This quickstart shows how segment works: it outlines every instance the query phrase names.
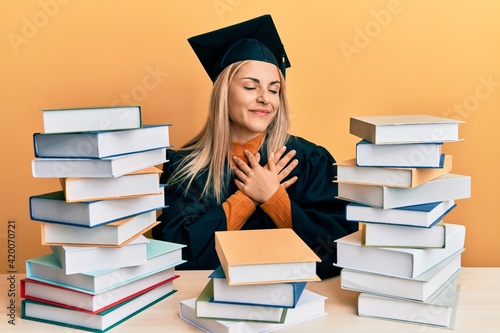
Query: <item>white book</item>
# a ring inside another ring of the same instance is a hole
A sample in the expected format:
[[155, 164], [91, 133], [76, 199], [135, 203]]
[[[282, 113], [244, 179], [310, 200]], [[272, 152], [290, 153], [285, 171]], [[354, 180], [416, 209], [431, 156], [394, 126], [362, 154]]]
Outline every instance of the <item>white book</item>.
[[116, 247], [123, 246], [146, 232], [159, 223], [156, 220], [156, 212], [155, 210], [93, 228], [86, 228], [58, 223], [44, 222], [41, 223], [42, 227], [41, 233], [43, 245], [78, 245], [108, 247]]
[[417, 248], [444, 248], [446, 244], [446, 228], [447, 224], [441, 221], [429, 228], [422, 228], [410, 226], [406, 226], [372, 223], [363, 223], [363, 245], [369, 247], [394, 247]]
[[142, 235], [130, 243], [121, 247], [114, 248], [77, 246], [50, 246], [51, 250], [56, 257], [65, 273], [70, 274], [90, 272], [124, 267], [137, 266], [146, 264], [147, 260], [147, 244], [150, 241]]
[[196, 318], [195, 303], [197, 298], [193, 298], [181, 301], [179, 305], [179, 314], [181, 318], [202, 330], [206, 332], [219, 333], [239, 333], [243, 332], [247, 333], [268, 332], [276, 330], [325, 315], [325, 305], [326, 297], [315, 293], [305, 289], [296, 307], [288, 310], [286, 318], [283, 324], [266, 323], [243, 321], [228, 321]]
[[108, 107], [67, 108], [63, 109], [49, 109], [41, 110], [43, 121], [44, 133], [65, 133], [74, 132], [97, 131], [103, 131], [129, 129], [140, 128], [142, 124], [141, 106], [110, 106]]
[[34, 133], [34, 152], [36, 157], [51, 158], [102, 158], [169, 147], [170, 146], [169, 133], [169, 129], [170, 125], [148, 125], [141, 128], [127, 130], [95, 132], [63, 133], [54, 134]]
[[395, 208], [441, 201], [469, 198], [471, 195], [471, 177], [469, 176], [448, 173], [414, 188], [400, 188], [372, 185], [341, 183], [338, 184], [338, 198], [348, 201], [385, 209]]
[[414, 278], [418, 276], [452, 255], [463, 250], [465, 241], [465, 226], [456, 224], [448, 224], [446, 230], [446, 247], [437, 249], [433, 248], [427, 249], [399, 248], [388, 248], [366, 247], [362, 246], [362, 232], [361, 230], [336, 240], [337, 246], [337, 261], [336, 266], [369, 272], [405, 278]]
[[32, 160], [32, 175], [36, 178], [62, 178], [77, 177], [100, 178], [117, 177], [152, 166], [163, 164], [166, 160], [166, 148], [162, 148], [141, 152], [121, 155], [99, 159], [81, 158], [36, 158]]
[[451, 279], [454, 275], [459, 274], [461, 266], [461, 255], [462, 251], [459, 252], [442, 261], [425, 272], [414, 278], [403, 278], [351, 269], [346, 268], [342, 269], [340, 274], [341, 288], [354, 291], [415, 300], [420, 301], [425, 301], [433, 294], [447, 281]]

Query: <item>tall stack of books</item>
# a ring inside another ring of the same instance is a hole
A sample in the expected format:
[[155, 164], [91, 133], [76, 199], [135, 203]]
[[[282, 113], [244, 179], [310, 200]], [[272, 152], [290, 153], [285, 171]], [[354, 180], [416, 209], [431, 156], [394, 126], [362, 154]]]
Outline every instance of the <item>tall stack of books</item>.
[[180, 317], [203, 330], [214, 332], [261, 332], [279, 329], [296, 323], [314, 318], [325, 314], [325, 297], [310, 291], [305, 288], [308, 281], [319, 281], [316, 272], [316, 262], [321, 261], [295, 233], [292, 229], [271, 229], [267, 230], [216, 231], [216, 248], [221, 264], [209, 277], [209, 281], [198, 297], [180, 301]]
[[471, 177], [451, 173], [452, 157], [442, 154], [441, 148], [444, 143], [460, 141], [458, 134], [459, 121], [451, 119], [422, 115], [401, 115], [397, 116], [379, 116], [353, 117], [350, 121], [350, 133], [363, 139], [356, 146], [356, 158], [338, 164], [338, 197], [351, 202], [346, 207], [346, 218], [354, 223], [362, 222], [362, 230], [337, 240], [337, 265], [343, 268], [341, 272], [341, 288], [360, 292], [358, 300], [358, 315], [363, 316], [451, 328], [454, 324], [459, 287], [457, 283], [465, 239], [465, 226], [445, 223], [444, 218], [456, 206], [455, 200], [471, 197]]
[[140, 106], [43, 110], [44, 132], [34, 134], [35, 158], [32, 163], [33, 177], [59, 178], [62, 190], [30, 197], [30, 217], [41, 226], [42, 244], [49, 246], [52, 253], [26, 261], [26, 279], [21, 280], [22, 318], [26, 319], [98, 332], [104, 332], [175, 292], [172, 281], [177, 277], [175, 267], [183, 262], [181, 252], [184, 245], [148, 239], [143, 234], [157, 224], [156, 211], [165, 207], [163, 188], [159, 181], [161, 170], [154, 167], [166, 161], [166, 149], [169, 145], [169, 125], [143, 126]]

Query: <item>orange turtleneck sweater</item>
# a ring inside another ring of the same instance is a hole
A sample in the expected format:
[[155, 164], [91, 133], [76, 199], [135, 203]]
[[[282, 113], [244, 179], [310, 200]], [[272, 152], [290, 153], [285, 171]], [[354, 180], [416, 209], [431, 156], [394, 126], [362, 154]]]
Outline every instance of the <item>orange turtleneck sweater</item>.
[[[245, 222], [252, 214], [256, 208], [252, 200], [239, 190], [225, 201], [222, 205], [227, 221], [227, 230], [237, 230], [241, 229]], [[260, 205], [260, 206], [271, 218], [279, 228], [292, 228], [291, 205], [288, 194], [281, 185], [278, 189], [268, 201]], [[256, 155], [263, 139], [263, 134], [260, 135], [245, 143], [232, 143], [232, 155], [238, 157], [244, 161], [248, 162], [243, 151], [247, 150]]]

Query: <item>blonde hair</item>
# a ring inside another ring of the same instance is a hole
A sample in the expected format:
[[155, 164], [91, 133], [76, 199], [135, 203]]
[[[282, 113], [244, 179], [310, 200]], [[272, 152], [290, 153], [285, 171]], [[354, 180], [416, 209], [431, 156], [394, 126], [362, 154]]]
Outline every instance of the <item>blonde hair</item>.
[[[169, 180], [169, 184], [187, 182], [185, 195], [196, 177], [202, 173], [206, 173], [207, 177], [201, 196], [212, 195], [218, 203], [222, 202], [228, 180], [231, 173], [230, 164], [228, 163], [231, 153], [231, 140], [230, 123], [228, 109], [228, 93], [230, 84], [237, 71], [245, 64], [249, 62], [249, 60], [234, 63], [226, 67], [218, 77], [213, 86], [209, 107], [209, 113], [207, 121], [201, 131], [183, 147], [179, 150], [190, 151], [181, 161]], [[290, 127], [290, 115], [286, 93], [286, 87], [284, 77], [276, 67], [280, 77], [280, 106], [275, 117], [267, 129], [263, 140], [266, 144], [267, 151], [274, 151], [283, 146], [288, 138]]]

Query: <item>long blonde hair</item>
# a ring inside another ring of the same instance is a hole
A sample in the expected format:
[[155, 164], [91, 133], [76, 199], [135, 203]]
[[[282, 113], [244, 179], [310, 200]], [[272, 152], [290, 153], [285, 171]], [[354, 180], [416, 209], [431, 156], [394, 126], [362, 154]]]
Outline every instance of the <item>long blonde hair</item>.
[[[187, 182], [186, 187], [186, 192], [199, 174], [206, 173], [207, 177], [201, 196], [212, 194], [218, 203], [222, 202], [231, 170], [228, 161], [231, 156], [231, 137], [228, 107], [228, 93], [230, 84], [235, 74], [248, 60], [234, 63], [226, 67], [218, 77], [213, 86], [210, 102], [208, 119], [200, 132], [184, 146], [180, 150], [190, 151], [182, 160], [170, 178], [169, 183], [171, 184]], [[263, 140], [266, 144], [267, 151], [275, 151], [284, 145], [287, 139], [290, 128], [290, 113], [286, 93], [286, 87], [284, 77], [277, 68], [280, 78], [280, 106], [275, 117], [267, 129]]]

